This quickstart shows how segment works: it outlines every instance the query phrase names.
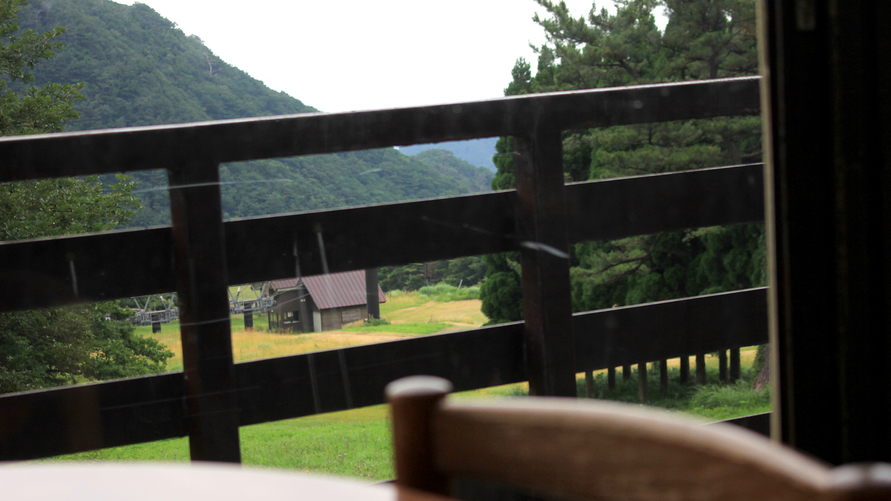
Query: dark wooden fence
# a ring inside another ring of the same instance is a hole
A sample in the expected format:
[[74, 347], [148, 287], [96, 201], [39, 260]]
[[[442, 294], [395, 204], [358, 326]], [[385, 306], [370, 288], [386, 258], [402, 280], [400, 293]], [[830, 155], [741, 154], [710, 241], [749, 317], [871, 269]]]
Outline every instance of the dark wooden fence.
[[[760, 107], [757, 77], [512, 97], [482, 102], [356, 113], [299, 115], [179, 125], [0, 139], [0, 182], [59, 176], [75, 176], [160, 168], [168, 170], [173, 227], [0, 244], [0, 312], [175, 291], [179, 292], [185, 372], [0, 396], [0, 460], [28, 459], [189, 435], [193, 460], [239, 461], [238, 426], [383, 403], [383, 385], [396, 378], [418, 373], [438, 375], [452, 380], [459, 391], [529, 380], [533, 392], [552, 395], [575, 395], [575, 373], [766, 343], [766, 296], [763, 288], [572, 315], [570, 311], [568, 261], [561, 256], [573, 242], [616, 238], [686, 228], [752, 222], [764, 219], [761, 165], [746, 165], [563, 186], [561, 130], [684, 119], [757, 114]], [[289, 277], [462, 257], [507, 251], [521, 252], [526, 321], [463, 332], [244, 363], [233, 364], [226, 286]], [[222, 222], [218, 165], [225, 162], [366, 149], [512, 134], [517, 144], [517, 191]]]

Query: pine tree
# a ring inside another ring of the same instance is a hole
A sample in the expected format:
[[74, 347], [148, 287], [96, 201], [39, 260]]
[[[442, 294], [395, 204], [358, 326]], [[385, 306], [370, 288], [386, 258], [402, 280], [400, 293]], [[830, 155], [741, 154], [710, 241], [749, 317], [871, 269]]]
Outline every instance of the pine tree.
[[[515, 66], [506, 94], [539, 92], [750, 75], [757, 73], [754, 0], [619, 0], [615, 15], [593, 5], [587, 18], [573, 18], [563, 2], [536, 0], [549, 14], [533, 18], [545, 31], [548, 42], [538, 49], [539, 62], [535, 76], [521, 59]], [[615, 241], [578, 243], [573, 250], [572, 282], [574, 310], [580, 311], [717, 292], [763, 283], [763, 230], [760, 224], [735, 227], [700, 229], [634, 237]], [[733, 117], [564, 132], [564, 172], [568, 182], [677, 171], [758, 161], [760, 157], [760, 120], [756, 117]], [[499, 169], [492, 184], [495, 189], [511, 188], [514, 183], [509, 137], [501, 139], [495, 161]], [[663, 34], [656, 27], [653, 10], [665, 6], [670, 19]], [[481, 294], [485, 306], [502, 296]], [[506, 265], [510, 260], [502, 256], [491, 258]]]

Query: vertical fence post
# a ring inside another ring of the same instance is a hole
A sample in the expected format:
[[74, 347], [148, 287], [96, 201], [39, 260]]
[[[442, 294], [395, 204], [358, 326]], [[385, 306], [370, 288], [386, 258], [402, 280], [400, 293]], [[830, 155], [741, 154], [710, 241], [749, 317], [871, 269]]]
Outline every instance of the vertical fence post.
[[690, 365], [689, 356], [684, 356], [680, 358], [680, 376], [679, 376], [681, 384], [687, 384], [689, 381], [690, 369]]
[[613, 390], [616, 388], [616, 367], [608, 367], [608, 389]]
[[529, 137], [514, 137], [515, 155], [514, 161], [519, 209], [518, 236], [521, 253], [525, 330], [526, 362], [531, 395], [577, 396], [571, 316], [572, 312], [570, 288], [568, 242], [562, 161], [562, 138], [559, 130], [541, 125], [539, 129]]
[[719, 364], [719, 379], [722, 383], [726, 383], [728, 379], [727, 369], [728, 367], [728, 363], [727, 350], [721, 350], [718, 352]]
[[741, 369], [740, 348], [732, 348], [730, 351], [730, 369], [729, 374], [731, 383], [735, 382], [740, 379], [741, 375]]
[[648, 368], [646, 362], [638, 363], [638, 380], [639, 398], [640, 402], [644, 404], [648, 402]]
[[176, 262], [177, 288], [180, 313], [186, 405], [191, 459], [205, 461], [240, 462], [238, 402], [235, 387], [227, 288], [227, 267], [225, 251], [218, 164], [209, 162], [188, 164], [169, 169], [168, 176]]
[[370, 268], [365, 270], [367, 305], [367, 315], [369, 319], [380, 319], [380, 311], [378, 287], [379, 288], [378, 268]]
[[624, 382], [630, 380], [632, 375], [631, 367], [630, 363], [622, 366], [623, 378]]
[[667, 360], [663, 359], [659, 361], [660, 377], [660, 388], [663, 393], [667, 393], [669, 386], [668, 369]]
[[696, 368], [695, 377], [695, 383], [698, 385], [705, 385], [707, 381], [707, 377], [705, 361], [705, 354], [696, 354], [695, 357]]

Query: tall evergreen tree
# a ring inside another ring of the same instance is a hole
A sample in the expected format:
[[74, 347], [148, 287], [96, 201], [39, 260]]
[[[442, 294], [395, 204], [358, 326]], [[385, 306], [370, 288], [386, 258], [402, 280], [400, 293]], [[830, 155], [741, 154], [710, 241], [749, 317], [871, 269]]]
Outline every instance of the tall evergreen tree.
[[[533, 18], [545, 31], [548, 42], [538, 49], [538, 70], [533, 77], [528, 63], [520, 59], [515, 66], [506, 94], [516, 94], [749, 75], [757, 73], [754, 0], [618, 0], [615, 15], [593, 4], [587, 18], [573, 18], [563, 1], [536, 0], [549, 14]], [[763, 282], [763, 230], [759, 224], [739, 227], [709, 228], [627, 238], [608, 242], [587, 242], [575, 245], [571, 272], [574, 310], [580, 311], [702, 294], [751, 286]], [[677, 171], [758, 161], [760, 157], [760, 122], [757, 116], [636, 125], [564, 132], [564, 172], [568, 182]], [[514, 185], [510, 138], [500, 140], [495, 161], [498, 168], [492, 188], [505, 189]], [[653, 11], [663, 6], [670, 18], [663, 34], [656, 26]], [[503, 255], [493, 257], [504, 274], [516, 266], [503, 266], [510, 260]], [[481, 294], [484, 305], [499, 301], [503, 296]]]

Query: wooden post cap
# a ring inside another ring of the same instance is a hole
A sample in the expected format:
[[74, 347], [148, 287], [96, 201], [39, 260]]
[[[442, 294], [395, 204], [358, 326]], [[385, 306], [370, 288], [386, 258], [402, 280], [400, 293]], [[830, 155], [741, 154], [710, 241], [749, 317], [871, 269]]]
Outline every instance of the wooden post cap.
[[402, 378], [391, 382], [385, 387], [385, 394], [388, 400], [403, 397], [415, 397], [426, 396], [445, 395], [451, 392], [453, 388], [451, 382], [443, 378], [432, 376], [419, 375]]
[[434, 458], [435, 454], [432, 434], [431, 423], [438, 405], [452, 389], [451, 383], [443, 378], [429, 376], [412, 376], [393, 381], [386, 386], [385, 395], [390, 405], [393, 427], [394, 453], [397, 478], [397, 485], [430, 492], [444, 494], [448, 492], [447, 477], [436, 469]]

